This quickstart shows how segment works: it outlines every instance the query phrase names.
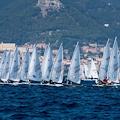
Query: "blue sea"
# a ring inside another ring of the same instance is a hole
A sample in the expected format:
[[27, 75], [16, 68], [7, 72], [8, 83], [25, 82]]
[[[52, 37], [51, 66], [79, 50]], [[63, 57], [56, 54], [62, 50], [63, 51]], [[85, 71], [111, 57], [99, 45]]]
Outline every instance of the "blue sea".
[[93, 82], [82, 82], [80, 86], [75, 87], [69, 86], [60, 87], [44, 86], [21, 85], [16, 86], [10, 85], [0, 85], [0, 120], [88, 120], [92, 119], [101, 120], [119, 120], [120, 118], [120, 87], [94, 87], [92, 86]]

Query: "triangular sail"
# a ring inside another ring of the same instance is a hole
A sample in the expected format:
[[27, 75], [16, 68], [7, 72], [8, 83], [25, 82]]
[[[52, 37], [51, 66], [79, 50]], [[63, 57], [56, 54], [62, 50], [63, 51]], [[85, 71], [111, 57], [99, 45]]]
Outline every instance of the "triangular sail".
[[2, 79], [1, 77], [2, 81], [7, 81], [9, 77], [9, 74], [11, 62], [11, 50], [10, 50], [6, 58], [3, 68], [2, 75]]
[[80, 55], [78, 42], [77, 44], [74, 51], [72, 59], [70, 66], [70, 68], [68, 72], [68, 78], [67, 79], [75, 83], [80, 84]]
[[85, 78], [85, 74], [82, 68], [80, 68], [80, 79], [84, 79]]
[[50, 75], [50, 80], [53, 80], [53, 82], [60, 83], [62, 83], [63, 79], [63, 48], [62, 43], [59, 49], [58, 53], [56, 57], [53, 65], [52, 68]]
[[96, 67], [94, 62], [92, 58], [90, 66], [90, 70], [88, 72], [88, 78], [98, 78], [98, 75]]
[[7, 51], [6, 49], [3, 54], [2, 58], [0, 62], [0, 78], [4, 77], [2, 75], [2, 73], [4, 64], [6, 59]]
[[42, 75], [43, 77], [44, 66], [45, 64], [46, 56], [48, 49], [48, 44], [45, 49], [44, 55], [41, 67]]
[[20, 79], [24, 81], [28, 81], [28, 75], [29, 61], [29, 50], [28, 48], [24, 59], [22, 63], [22, 65], [20, 71]]
[[116, 37], [114, 43], [113, 47], [112, 52], [110, 56], [110, 58], [108, 70], [108, 80], [111, 81], [118, 83], [119, 82], [118, 79], [118, 71], [119, 65], [118, 54], [118, 50], [117, 39]]
[[34, 48], [32, 54], [30, 63], [29, 68], [28, 75], [28, 79], [32, 80], [33, 81], [40, 82], [41, 80], [42, 75], [41, 70], [40, 62], [37, 50], [36, 45], [34, 45]]
[[84, 66], [85, 76], [87, 79], [88, 75], [88, 68], [86, 64], [84, 64]]
[[120, 82], [120, 53], [119, 55], [119, 76], [118, 77]]
[[107, 77], [108, 68], [110, 57], [110, 46], [109, 39], [106, 45], [106, 48], [104, 52], [101, 64], [100, 68], [99, 77], [100, 80], [104, 80], [104, 77]]
[[42, 79], [48, 81], [49, 81], [50, 74], [52, 67], [53, 63], [52, 54], [51, 48], [49, 43], [45, 51], [44, 56], [43, 62], [42, 65]]
[[16, 51], [15, 49], [14, 55], [12, 61], [10, 70], [9, 79], [13, 81], [19, 81], [20, 79], [18, 75], [19, 67], [20, 67], [19, 58], [19, 54], [18, 56], [19, 52], [18, 54], [18, 49], [16, 45]]

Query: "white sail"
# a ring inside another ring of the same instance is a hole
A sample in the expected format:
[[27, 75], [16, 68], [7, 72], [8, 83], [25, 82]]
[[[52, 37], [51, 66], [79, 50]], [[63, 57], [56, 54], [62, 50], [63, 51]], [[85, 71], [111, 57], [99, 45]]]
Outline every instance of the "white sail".
[[30, 63], [28, 73], [28, 79], [29, 79], [35, 82], [41, 82], [41, 78], [42, 76], [40, 62], [37, 50], [36, 45], [34, 45], [34, 48], [32, 54]]
[[68, 73], [68, 75], [67, 79], [75, 83], [80, 84], [81, 80], [80, 82], [80, 55], [78, 42], [77, 44], [74, 51], [70, 66]]
[[86, 64], [84, 64], [84, 66], [85, 76], [87, 79], [88, 73], [88, 68]]
[[104, 80], [104, 77], [107, 77], [108, 68], [110, 57], [110, 46], [109, 39], [106, 45], [106, 48], [104, 52], [101, 64], [100, 68], [99, 77], [100, 80]]
[[[46, 58], [46, 54], [48, 50], [48, 44], [45, 49], [44, 55], [41, 67], [42, 72], [42, 76], [43, 76], [44, 67]], [[42, 78], [43, 78], [44, 77], [42, 77]]]
[[52, 68], [50, 75], [50, 80], [52, 80], [54, 82], [58, 83], [62, 83], [63, 79], [63, 48], [62, 43], [59, 49], [58, 53], [56, 57], [53, 65]]
[[80, 68], [80, 79], [85, 79], [85, 74], [82, 68]]
[[2, 79], [1, 77], [2, 81], [4, 81], [4, 82], [8, 80], [9, 76], [10, 67], [11, 63], [11, 50], [10, 50], [7, 57], [6, 58], [3, 68], [2, 75]]
[[112, 52], [110, 56], [110, 58], [108, 70], [108, 80], [114, 82], [118, 83], [119, 82], [118, 79], [118, 71], [119, 65], [118, 54], [118, 50], [117, 39], [116, 37], [114, 43], [113, 47]]
[[96, 67], [92, 58], [90, 65], [89, 66], [90, 69], [88, 71], [88, 78], [98, 78], [98, 75]]
[[20, 73], [20, 79], [23, 81], [28, 81], [28, 75], [29, 61], [29, 50], [28, 48], [24, 59], [21, 66]]
[[48, 81], [49, 81], [50, 74], [52, 67], [53, 63], [52, 54], [51, 48], [49, 43], [45, 51], [44, 56], [43, 62], [42, 65], [42, 79]]
[[6, 59], [7, 51], [5, 50], [3, 54], [2, 58], [0, 62], [0, 78], [4, 77], [2, 75], [2, 73], [4, 64]]
[[118, 77], [120, 82], [120, 53], [119, 55], [119, 76]]
[[19, 54], [18, 56], [19, 52], [18, 54], [18, 49], [16, 45], [16, 51], [15, 49], [14, 55], [12, 60], [11, 65], [9, 76], [9, 79], [13, 81], [19, 81], [20, 79], [18, 75], [19, 67], [20, 67], [19, 58]]

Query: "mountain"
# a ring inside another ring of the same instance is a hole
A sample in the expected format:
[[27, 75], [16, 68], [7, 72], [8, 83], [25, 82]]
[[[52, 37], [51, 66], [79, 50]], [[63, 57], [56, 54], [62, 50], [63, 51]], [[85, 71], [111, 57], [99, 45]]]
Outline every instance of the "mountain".
[[[70, 50], [73, 48], [77, 41], [79, 41], [81, 46], [82, 46], [84, 42], [88, 43], [92, 43], [96, 42], [101, 44], [105, 44], [108, 38], [112, 40], [111, 41], [113, 44], [114, 37], [117, 36], [119, 40], [120, 36], [120, 35], [118, 31], [120, 31], [120, 4], [119, 0], [113, 1], [115, 0], [105, 0], [107, 1], [101, 0], [48, 0], [1, 0], [0, 9], [0, 42], [14, 42], [19, 45], [21, 45], [27, 42], [35, 43], [44, 42], [48, 43], [49, 42], [54, 43], [53, 46], [58, 48], [61, 42], [64, 44], [64, 48], [66, 48]], [[104, 27], [105, 24], [109, 26]], [[119, 42], [120, 45], [120, 39], [118, 42]]]

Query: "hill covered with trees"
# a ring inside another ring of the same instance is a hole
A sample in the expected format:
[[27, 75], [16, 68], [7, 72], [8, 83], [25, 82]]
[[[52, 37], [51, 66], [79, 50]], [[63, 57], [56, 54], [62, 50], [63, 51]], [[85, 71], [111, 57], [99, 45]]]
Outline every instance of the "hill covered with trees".
[[[75, 45], [77, 41], [79, 41], [81, 46], [84, 42], [88, 43], [88, 42], [92, 43], [96, 42], [101, 44], [105, 44], [108, 38], [111, 39], [111, 40], [113, 44], [114, 37], [117, 36], [119, 44], [120, 44], [120, 32], [119, 34], [120, 28], [120, 4], [119, 0], [113, 1], [115, 0], [105, 0], [107, 1], [101, 0], [58, 0], [62, 3], [63, 7], [62, 7], [58, 10], [54, 10], [50, 8], [46, 9], [47, 13], [47, 15], [43, 16], [41, 12], [41, 7], [37, 6], [38, 2], [38, 0], [1, 0], [0, 9], [0, 42], [14, 42], [19, 45], [21, 45], [27, 42], [35, 43], [44, 42], [48, 43], [49, 42], [54, 43], [53, 46], [58, 48], [61, 42], [63, 43], [65, 48], [70, 49]], [[108, 27], [103, 26], [107, 23]], [[54, 3], [50, 4], [54, 6]]]

